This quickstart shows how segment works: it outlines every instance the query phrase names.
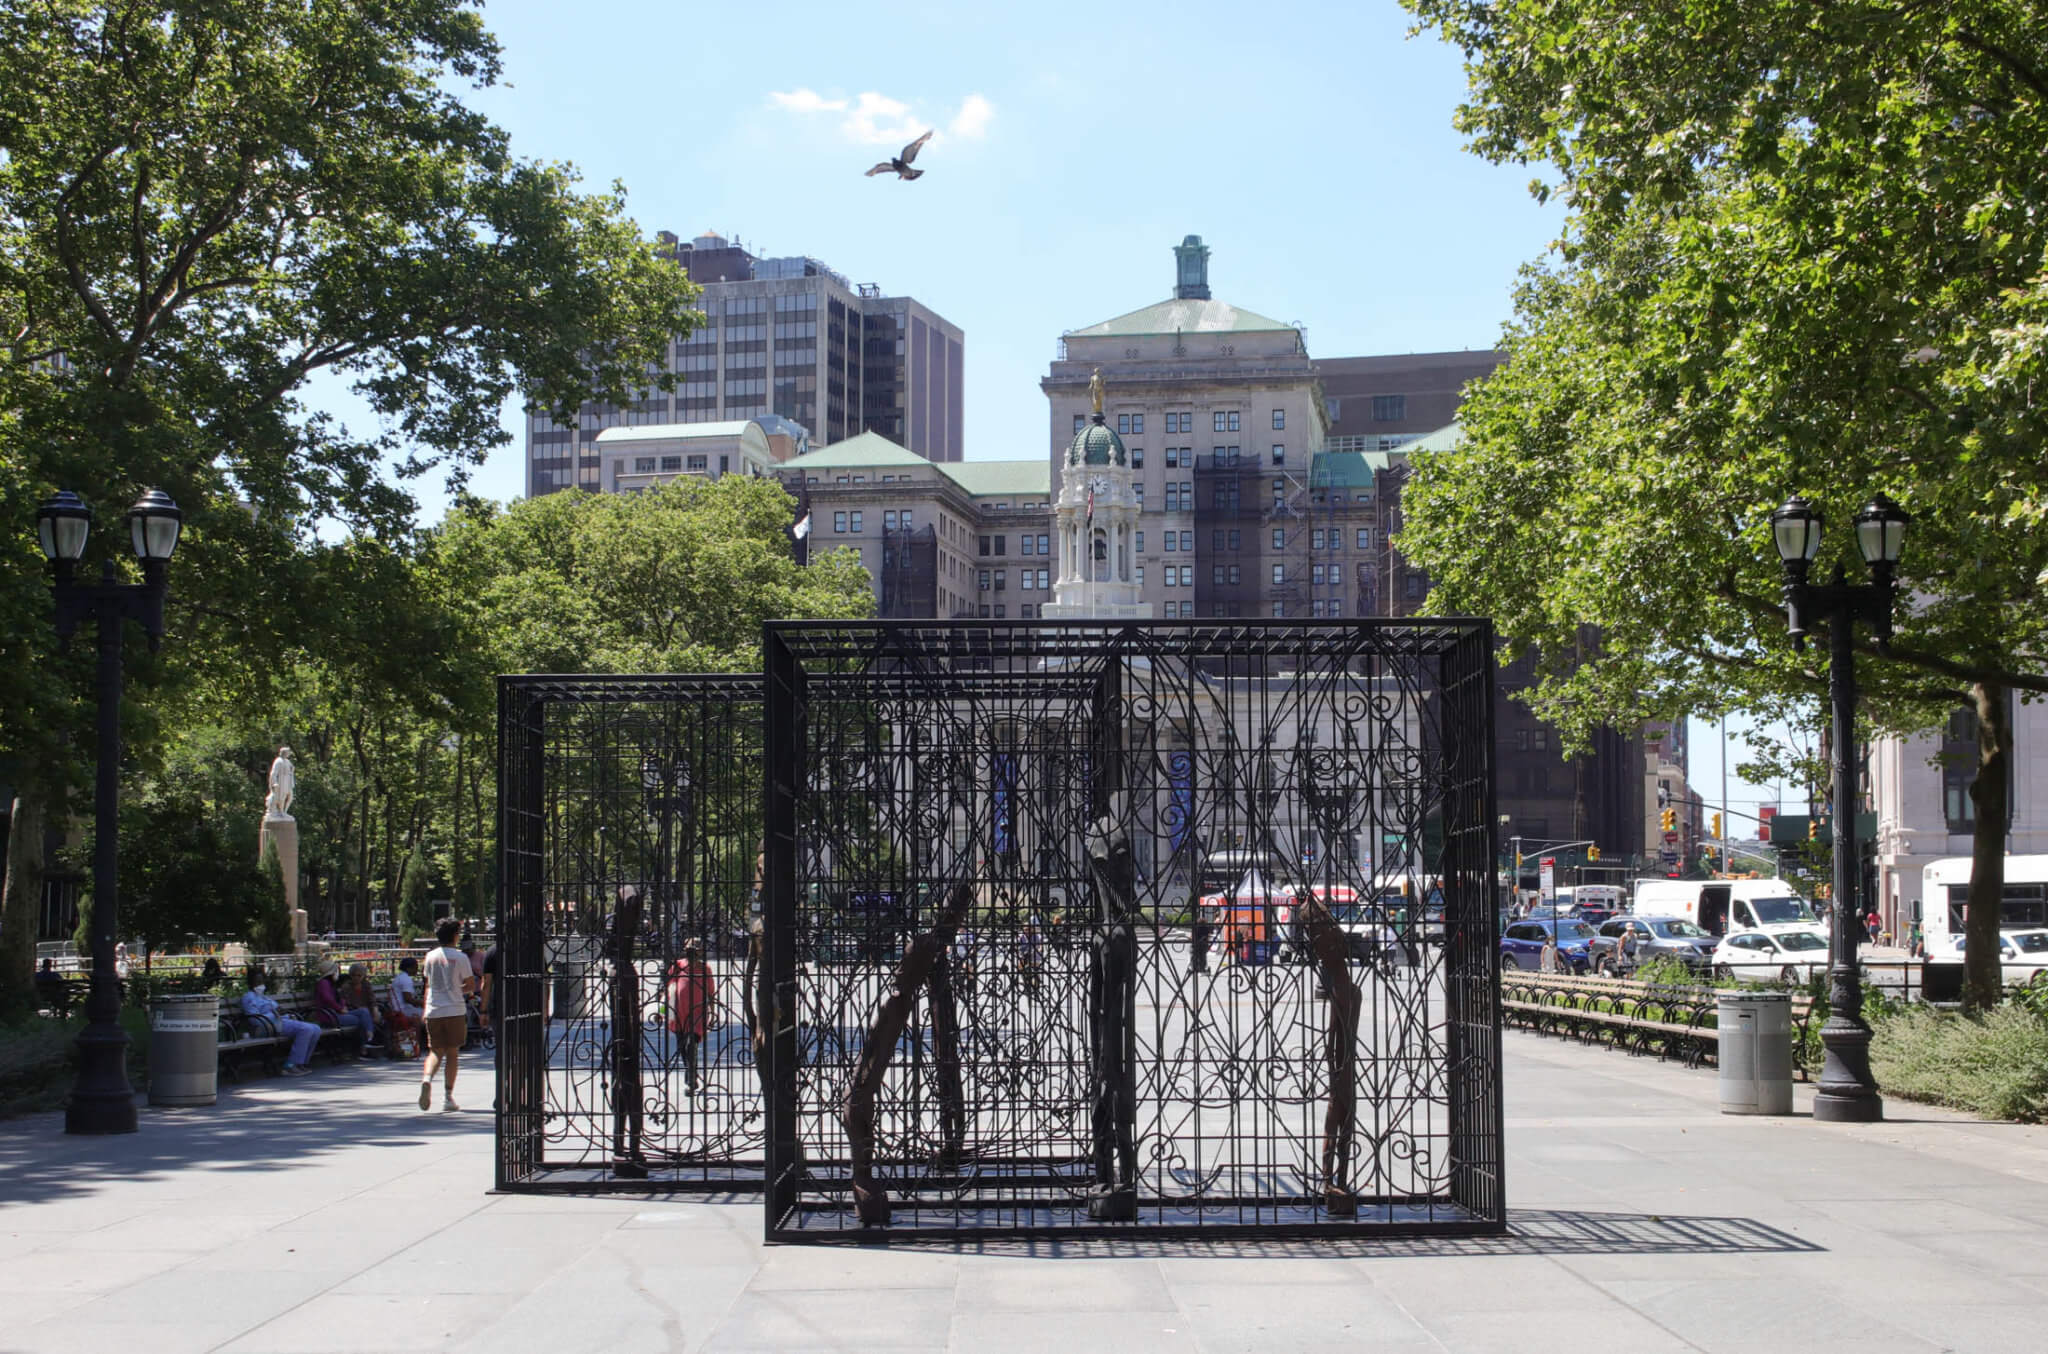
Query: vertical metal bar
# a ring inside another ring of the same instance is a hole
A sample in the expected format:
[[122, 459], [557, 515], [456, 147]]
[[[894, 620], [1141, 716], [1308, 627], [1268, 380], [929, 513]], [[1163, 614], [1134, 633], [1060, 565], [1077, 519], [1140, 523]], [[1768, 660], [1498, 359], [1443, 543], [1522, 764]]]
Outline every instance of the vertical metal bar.
[[765, 1234], [771, 1238], [797, 1203], [797, 1173], [802, 1170], [797, 1119], [796, 894], [797, 804], [805, 788], [802, 758], [802, 672], [793, 653], [771, 624], [763, 633], [765, 700], [762, 774], [764, 845], [763, 914], [766, 970], [765, 985], [773, 995], [762, 1050], [766, 1063]]
[[88, 1024], [78, 1037], [79, 1069], [66, 1111], [65, 1131], [69, 1134], [111, 1134], [136, 1132], [137, 1114], [126, 1068], [127, 1035], [119, 1023], [121, 999], [115, 954], [118, 919], [118, 805], [121, 741], [122, 648], [126, 598], [113, 584], [110, 564], [106, 579], [92, 596], [99, 630], [96, 683], [97, 762], [95, 784], [95, 824], [90, 944], [92, 971], [86, 1010]]

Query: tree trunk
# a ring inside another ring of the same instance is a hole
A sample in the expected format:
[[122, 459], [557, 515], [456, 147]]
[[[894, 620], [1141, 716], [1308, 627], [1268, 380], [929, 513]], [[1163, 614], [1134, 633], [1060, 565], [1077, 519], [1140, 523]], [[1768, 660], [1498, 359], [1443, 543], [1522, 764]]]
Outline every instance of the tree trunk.
[[1965, 1008], [1976, 1012], [1996, 1006], [2002, 996], [1999, 939], [2009, 814], [2008, 789], [2012, 744], [2007, 687], [1981, 682], [1970, 687], [1978, 723], [1978, 761], [1976, 775], [1969, 791], [1974, 808], [1971, 876], [1965, 935]]
[[36, 1006], [34, 985], [35, 947], [43, 888], [44, 866], [43, 852], [46, 810], [41, 787], [26, 781], [19, 786], [13, 804], [7, 848], [4, 882], [0, 882], [0, 1023], [32, 1013]]

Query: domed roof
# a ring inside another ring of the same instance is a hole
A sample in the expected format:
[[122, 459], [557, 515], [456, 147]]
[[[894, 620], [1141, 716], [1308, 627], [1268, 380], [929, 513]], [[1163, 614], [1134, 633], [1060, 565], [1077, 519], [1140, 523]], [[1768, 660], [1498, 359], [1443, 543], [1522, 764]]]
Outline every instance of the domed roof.
[[1124, 446], [1115, 431], [1107, 425], [1104, 414], [1099, 411], [1073, 436], [1066, 458], [1067, 466], [1098, 465], [1128, 466], [1128, 457]]

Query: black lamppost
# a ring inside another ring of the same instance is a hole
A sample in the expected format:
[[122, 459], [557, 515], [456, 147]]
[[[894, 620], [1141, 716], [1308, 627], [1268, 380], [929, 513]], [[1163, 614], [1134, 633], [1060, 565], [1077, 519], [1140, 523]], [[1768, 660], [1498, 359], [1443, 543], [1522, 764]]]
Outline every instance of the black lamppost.
[[154, 652], [163, 636], [168, 563], [179, 540], [183, 515], [167, 494], [153, 489], [142, 494], [127, 514], [132, 549], [143, 566], [142, 584], [117, 584], [113, 561], [106, 561], [98, 583], [79, 583], [75, 576], [91, 527], [91, 509], [73, 493], [63, 490], [38, 509], [39, 544], [52, 564], [56, 630], [66, 640], [84, 619], [98, 621], [97, 710], [97, 755], [91, 937], [92, 975], [86, 1009], [88, 1025], [78, 1038], [79, 1068], [66, 1114], [67, 1134], [133, 1133], [137, 1127], [134, 1093], [126, 1075], [127, 1036], [119, 1024], [120, 992], [115, 960], [117, 927], [118, 781], [122, 748], [119, 717], [123, 678], [123, 629], [128, 620], [141, 625]]
[[1828, 631], [1834, 786], [1833, 889], [1829, 979], [1830, 1015], [1821, 1032], [1825, 1058], [1814, 1105], [1815, 1120], [1834, 1122], [1874, 1122], [1882, 1119], [1883, 1105], [1869, 1065], [1870, 1030], [1862, 1019], [1862, 989], [1858, 959], [1861, 925], [1856, 909], [1859, 862], [1855, 829], [1855, 686], [1853, 628], [1858, 619], [1870, 626], [1881, 648], [1890, 639], [1896, 586], [1893, 571], [1900, 555], [1907, 516], [1895, 503], [1878, 493], [1855, 519], [1857, 546], [1872, 576], [1869, 584], [1849, 584], [1839, 562], [1828, 584], [1808, 584], [1807, 575], [1821, 543], [1822, 525], [1818, 512], [1803, 498], [1793, 497], [1772, 514], [1773, 539], [1785, 569], [1783, 594], [1790, 633], [1802, 648], [1809, 621], [1824, 622]]

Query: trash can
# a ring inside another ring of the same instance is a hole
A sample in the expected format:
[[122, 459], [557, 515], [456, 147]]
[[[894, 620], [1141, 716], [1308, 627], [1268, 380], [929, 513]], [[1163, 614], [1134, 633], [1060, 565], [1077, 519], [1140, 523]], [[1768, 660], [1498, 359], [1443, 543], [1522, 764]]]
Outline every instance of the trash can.
[[1778, 992], [1720, 992], [1718, 996], [1720, 1110], [1725, 1114], [1790, 1114], [1792, 1107], [1792, 1050], [1789, 994]]
[[550, 1019], [566, 1021], [579, 1019], [584, 1016], [586, 1003], [584, 969], [581, 963], [566, 961], [553, 966], [551, 976], [552, 993]]
[[150, 1005], [149, 1076], [149, 1103], [158, 1106], [195, 1106], [215, 1104], [217, 1097], [217, 1071], [219, 1000], [214, 994], [166, 995], [156, 997]]

